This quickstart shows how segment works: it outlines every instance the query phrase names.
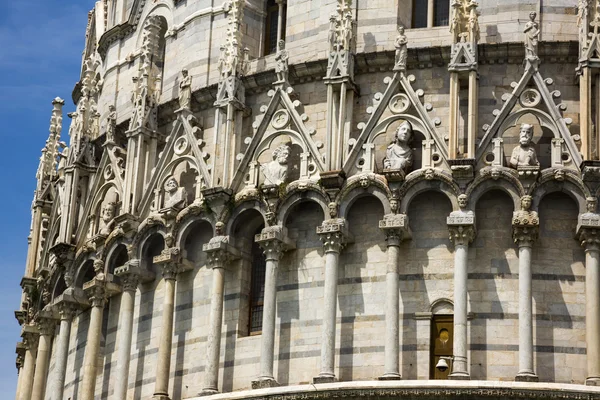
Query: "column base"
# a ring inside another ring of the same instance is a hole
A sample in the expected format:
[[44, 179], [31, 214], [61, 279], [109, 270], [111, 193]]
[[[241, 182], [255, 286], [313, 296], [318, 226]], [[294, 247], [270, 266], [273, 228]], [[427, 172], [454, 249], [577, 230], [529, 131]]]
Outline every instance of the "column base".
[[585, 385], [588, 386], [600, 386], [600, 377], [588, 377], [587, 379], [586, 377]]
[[215, 389], [202, 389], [202, 391], [197, 395], [200, 397], [209, 396], [214, 395], [219, 393], [219, 391]]
[[256, 389], [269, 388], [278, 387], [279, 385], [277, 381], [273, 378], [271, 377], [267, 377], [265, 378], [261, 377], [256, 380], [252, 381], [252, 389]]
[[396, 373], [385, 373], [385, 374], [377, 378], [380, 381], [401, 380], [402, 379], [400, 374]]
[[538, 382], [539, 380], [538, 376], [533, 373], [525, 372], [524, 373], [520, 373], [515, 377], [515, 381], [518, 382]]
[[313, 384], [317, 384], [332, 383], [336, 382], [337, 380], [335, 376], [336, 375], [320, 375], [313, 378]]
[[462, 372], [458, 372], [456, 373], [451, 373], [448, 377], [448, 379], [453, 380], [470, 380], [470, 376], [468, 373]]
[[171, 400], [168, 394], [154, 394], [152, 398], [152, 400]]

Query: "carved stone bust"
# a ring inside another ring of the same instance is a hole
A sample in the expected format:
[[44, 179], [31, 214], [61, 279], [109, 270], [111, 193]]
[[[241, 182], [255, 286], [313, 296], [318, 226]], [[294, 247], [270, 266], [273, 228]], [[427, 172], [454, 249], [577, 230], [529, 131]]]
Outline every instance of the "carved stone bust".
[[164, 209], [171, 209], [180, 210], [184, 208], [187, 204], [187, 193], [185, 188], [180, 186], [176, 179], [172, 176], [165, 181], [164, 187], [165, 194], [164, 201]]
[[519, 146], [515, 147], [512, 153], [510, 161], [511, 167], [515, 168], [522, 167], [539, 166], [535, 150], [532, 143], [533, 135], [533, 126], [529, 124], [522, 124], [520, 129], [519, 142]]
[[112, 229], [116, 211], [116, 204], [113, 202], [109, 202], [102, 207], [101, 212], [99, 224], [98, 234], [104, 236], [108, 236]]
[[412, 165], [413, 161], [413, 150], [410, 148], [409, 143], [413, 135], [412, 126], [409, 121], [405, 121], [397, 129], [394, 136], [394, 142], [387, 147], [386, 156], [383, 163], [385, 169], [400, 170], [407, 172]]
[[261, 165], [261, 171], [265, 179], [264, 182], [267, 185], [278, 185], [286, 181], [288, 172], [288, 160], [290, 152], [290, 148], [287, 144], [282, 144], [275, 149], [273, 153], [273, 160], [267, 164]]

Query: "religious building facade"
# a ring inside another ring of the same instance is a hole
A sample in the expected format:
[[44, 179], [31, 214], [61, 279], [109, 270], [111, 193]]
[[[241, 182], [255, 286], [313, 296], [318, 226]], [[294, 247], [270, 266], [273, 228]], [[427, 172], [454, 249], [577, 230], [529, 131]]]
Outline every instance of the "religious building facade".
[[89, 14], [81, 74], [71, 96], [77, 110], [63, 119], [64, 99], [52, 101], [50, 129], [37, 172], [22, 299], [15, 314], [23, 332], [17, 346], [18, 400], [232, 399], [417, 398], [535, 398], [600, 399], [600, 215], [596, 207], [600, 184], [600, 0], [229, 0], [99, 0]]

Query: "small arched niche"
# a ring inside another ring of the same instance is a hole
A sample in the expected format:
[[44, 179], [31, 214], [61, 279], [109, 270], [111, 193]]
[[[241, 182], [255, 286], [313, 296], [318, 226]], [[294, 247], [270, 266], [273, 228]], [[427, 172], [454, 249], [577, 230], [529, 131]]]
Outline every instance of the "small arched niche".
[[144, 243], [142, 248], [141, 259], [141, 267], [149, 271], [153, 272], [159, 276], [160, 272], [154, 263], [153, 258], [161, 254], [162, 250], [165, 248], [165, 244], [163, 236], [159, 233], [155, 232], [148, 237]]
[[205, 264], [206, 260], [206, 254], [202, 249], [204, 244], [209, 242], [213, 235], [213, 229], [210, 223], [204, 220], [199, 220], [191, 224], [191, 225], [184, 234], [182, 239], [183, 243], [183, 250], [182, 254], [183, 258], [191, 263], [196, 267], [199, 267]]
[[[373, 140], [375, 159], [375, 172], [380, 173], [385, 169], [384, 160], [389, 157], [388, 150], [393, 153], [396, 140], [396, 132], [402, 123], [411, 121], [404, 119], [399, 119], [388, 125], [386, 130], [374, 136]], [[423, 168], [423, 142], [426, 138], [419, 128], [412, 124], [412, 136], [408, 143], [408, 145], [412, 151], [412, 165], [406, 171], [406, 173]], [[359, 160], [359, 167], [362, 167], [360, 158]]]
[[[553, 132], [546, 126], [542, 125], [538, 117], [531, 113], [525, 113], [517, 119], [514, 125], [507, 128], [502, 134], [502, 143], [504, 151], [504, 166], [510, 166], [510, 161], [513, 150], [519, 146], [520, 131], [523, 124], [527, 124], [533, 126], [533, 137], [532, 141], [541, 169], [549, 168], [552, 164], [552, 140], [555, 136]], [[569, 161], [565, 159], [561, 161]]]

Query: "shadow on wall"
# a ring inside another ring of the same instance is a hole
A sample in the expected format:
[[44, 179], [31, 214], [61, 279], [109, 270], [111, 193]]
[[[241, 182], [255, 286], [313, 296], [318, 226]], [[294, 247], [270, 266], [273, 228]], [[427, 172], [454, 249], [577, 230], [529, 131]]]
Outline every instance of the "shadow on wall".
[[375, 36], [370, 32], [366, 32], [368, 33], [363, 34], [364, 46], [364, 52], [366, 53], [375, 52], [377, 49], [377, 44], [375, 38]]
[[[373, 288], [376, 292], [381, 283], [373, 282], [369, 279], [381, 273], [381, 262], [379, 265], [369, 264], [370, 259], [382, 260], [386, 253], [385, 237], [378, 226], [379, 221], [383, 219], [384, 211], [381, 203], [375, 196], [366, 196], [358, 199], [350, 208], [347, 217], [349, 228], [354, 237], [354, 243], [349, 244], [341, 253], [340, 262], [338, 297], [341, 318], [339, 352], [339, 381], [349, 381], [370, 376], [374, 373], [373, 368], [382, 366], [369, 365], [372, 359], [368, 353], [383, 353], [383, 348], [378, 342], [374, 348], [365, 345], [363, 337], [365, 331], [361, 327], [372, 324], [385, 330], [385, 319], [383, 315], [369, 315], [364, 301], [380, 302], [385, 301], [385, 295], [371, 292], [364, 293], [365, 288]], [[371, 305], [371, 309], [383, 310], [383, 308]], [[381, 361], [384, 357], [378, 357]]]
[[[414, 319], [415, 313], [429, 312], [433, 302], [440, 298], [453, 298], [452, 286], [453, 256], [449, 248], [448, 231], [446, 219], [452, 210], [452, 206], [448, 198], [440, 192], [426, 191], [415, 197], [408, 206], [407, 213], [412, 233], [412, 239], [404, 242], [401, 248], [399, 271], [400, 287], [400, 311], [402, 315], [401, 338], [401, 374], [404, 379], [428, 379], [430, 372], [430, 353], [431, 321], [423, 321], [428, 332], [417, 332], [419, 322]], [[430, 280], [429, 275], [436, 278]]]
[[[285, 253], [280, 263], [278, 278], [278, 290], [285, 294], [278, 298], [277, 315], [279, 322], [277, 335], [279, 339], [276, 355], [277, 363], [276, 378], [281, 385], [295, 384], [302, 380], [290, 373], [291, 363], [291, 358], [295, 354], [291, 348], [300, 343], [292, 343], [292, 337], [298, 336], [296, 332], [302, 326], [300, 322], [300, 298], [299, 294], [301, 286], [308, 281], [306, 273], [302, 268], [304, 264], [304, 257], [309, 250], [321, 248], [321, 243], [316, 231], [317, 226], [323, 221], [323, 213], [319, 205], [309, 200], [298, 204], [292, 209], [284, 225], [288, 230], [288, 237], [295, 242], [298, 248]], [[316, 339], [305, 340], [305, 345], [313, 345], [313, 351], [307, 350], [305, 354], [320, 351], [318, 346], [320, 342]]]
[[[578, 332], [574, 330], [574, 318], [584, 319], [584, 315], [572, 316], [565, 300], [565, 290], [561, 285], [561, 281], [571, 286], [576, 284], [581, 288], [580, 293], [584, 293], [584, 279], [576, 280], [573, 270], [574, 264], [584, 261], [584, 253], [574, 238], [578, 214], [578, 208], [575, 202], [565, 193], [551, 193], [542, 199], [539, 206], [540, 232], [538, 242], [533, 246], [532, 269], [533, 279], [532, 288], [534, 303], [534, 346], [536, 371], [540, 381], [571, 383], [584, 380], [585, 376], [571, 378], [571, 372], [562, 367], [566, 367], [570, 370], [576, 367], [575, 363], [565, 363], [568, 354], [581, 354], [580, 361], [583, 369], [585, 364], [585, 348], [575, 347], [574, 342]], [[583, 330], [578, 333], [583, 336]]]
[[[506, 337], [502, 335], [511, 335], [510, 323], [517, 330], [519, 321], [512, 318], [503, 322], [508, 316], [498, 293], [499, 289], [518, 293], [518, 282], [511, 273], [509, 262], [506, 257], [515, 247], [512, 238], [512, 214], [515, 208], [512, 199], [503, 190], [492, 190], [482, 195], [477, 203], [475, 211], [477, 227], [477, 235], [470, 251], [475, 253], [475, 261], [469, 264], [468, 290], [470, 302], [470, 310], [475, 316], [470, 322], [471, 379], [483, 380], [488, 379], [510, 379], [517, 373], [517, 369], [509, 376], [493, 376], [489, 368], [495, 357], [495, 350], [513, 351], [519, 339], [515, 337]], [[511, 300], [513, 308], [518, 309], [518, 295]], [[517, 270], [518, 272], [518, 260], [514, 259]], [[488, 332], [492, 332], [492, 337], [488, 337]], [[514, 360], [518, 359], [516, 352]]]

